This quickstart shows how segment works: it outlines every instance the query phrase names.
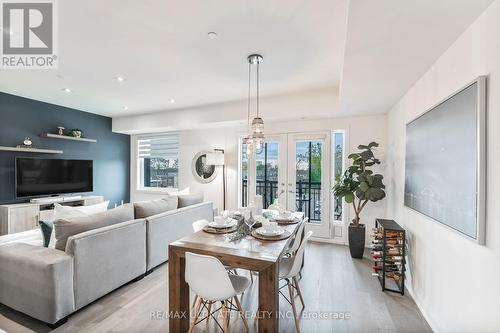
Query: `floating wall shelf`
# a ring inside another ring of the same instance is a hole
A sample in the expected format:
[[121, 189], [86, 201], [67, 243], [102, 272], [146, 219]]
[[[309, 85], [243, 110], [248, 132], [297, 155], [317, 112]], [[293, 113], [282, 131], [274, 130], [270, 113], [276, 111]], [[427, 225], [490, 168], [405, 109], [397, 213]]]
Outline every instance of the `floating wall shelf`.
[[12, 147], [0, 146], [0, 151], [10, 151], [19, 152], [38, 153], [57, 154], [63, 154], [63, 151], [61, 150], [40, 149], [38, 148], [28, 148]]
[[83, 138], [79, 138], [65, 135], [62, 135], [50, 133], [46, 133], [41, 135], [42, 137], [49, 138], [60, 139], [76, 141], [94, 143], [98, 142], [97, 141], [96, 139]]

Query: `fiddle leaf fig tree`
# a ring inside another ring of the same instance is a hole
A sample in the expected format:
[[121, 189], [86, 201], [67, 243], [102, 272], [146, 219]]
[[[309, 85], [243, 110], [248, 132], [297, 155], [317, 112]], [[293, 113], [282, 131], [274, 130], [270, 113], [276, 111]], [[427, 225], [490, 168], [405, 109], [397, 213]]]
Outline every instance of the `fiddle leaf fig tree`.
[[336, 198], [343, 198], [348, 203], [353, 205], [355, 216], [352, 221], [355, 226], [359, 226], [360, 214], [368, 202], [375, 202], [383, 199], [386, 195], [384, 190], [383, 177], [381, 174], [374, 174], [370, 167], [380, 164], [380, 160], [374, 157], [373, 149], [379, 146], [377, 142], [372, 142], [367, 145], [358, 145], [359, 152], [350, 154], [347, 158], [352, 161], [352, 165], [345, 170], [344, 174], [340, 178], [332, 189], [333, 193]]

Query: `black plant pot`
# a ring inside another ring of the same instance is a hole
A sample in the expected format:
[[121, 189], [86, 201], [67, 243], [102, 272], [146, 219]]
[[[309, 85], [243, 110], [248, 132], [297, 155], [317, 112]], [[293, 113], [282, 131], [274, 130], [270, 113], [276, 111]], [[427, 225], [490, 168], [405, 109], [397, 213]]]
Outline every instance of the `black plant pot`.
[[349, 247], [352, 258], [363, 258], [363, 256], [365, 245], [365, 237], [366, 229], [364, 224], [358, 224], [356, 227], [352, 222], [349, 226], [348, 231]]

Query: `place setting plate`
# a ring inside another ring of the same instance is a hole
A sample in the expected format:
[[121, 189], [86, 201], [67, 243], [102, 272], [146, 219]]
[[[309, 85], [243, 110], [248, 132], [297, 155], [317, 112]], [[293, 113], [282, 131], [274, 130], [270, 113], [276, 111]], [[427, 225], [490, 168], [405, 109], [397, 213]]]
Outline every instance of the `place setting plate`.
[[271, 230], [263, 228], [253, 229], [251, 234], [255, 239], [274, 241], [286, 239], [291, 236], [291, 232], [287, 230], [279, 228], [274, 230]]
[[217, 223], [213, 222], [209, 222], [208, 225], [203, 228], [203, 231], [214, 234], [223, 234], [235, 232], [238, 228], [238, 224], [236, 220], [232, 219], [227, 219], [224, 224]]
[[273, 222], [275, 222], [281, 225], [290, 225], [297, 224], [299, 221], [299, 219], [292, 217], [277, 217], [270, 220]]

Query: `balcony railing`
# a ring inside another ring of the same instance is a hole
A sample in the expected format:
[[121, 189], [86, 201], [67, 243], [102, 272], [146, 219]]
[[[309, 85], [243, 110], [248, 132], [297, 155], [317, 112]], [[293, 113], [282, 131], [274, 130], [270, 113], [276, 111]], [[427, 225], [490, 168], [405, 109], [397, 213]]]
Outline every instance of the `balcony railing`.
[[[300, 181], [296, 183], [296, 195], [295, 206], [296, 211], [304, 212], [306, 217], [312, 222], [321, 220], [321, 182], [306, 182]], [[256, 195], [262, 195], [263, 203], [263, 208], [268, 208], [278, 196], [278, 181], [267, 181], [257, 180], [256, 189]], [[247, 180], [244, 178], [242, 185], [242, 190], [243, 206], [247, 206], [248, 201], [247, 196]]]

